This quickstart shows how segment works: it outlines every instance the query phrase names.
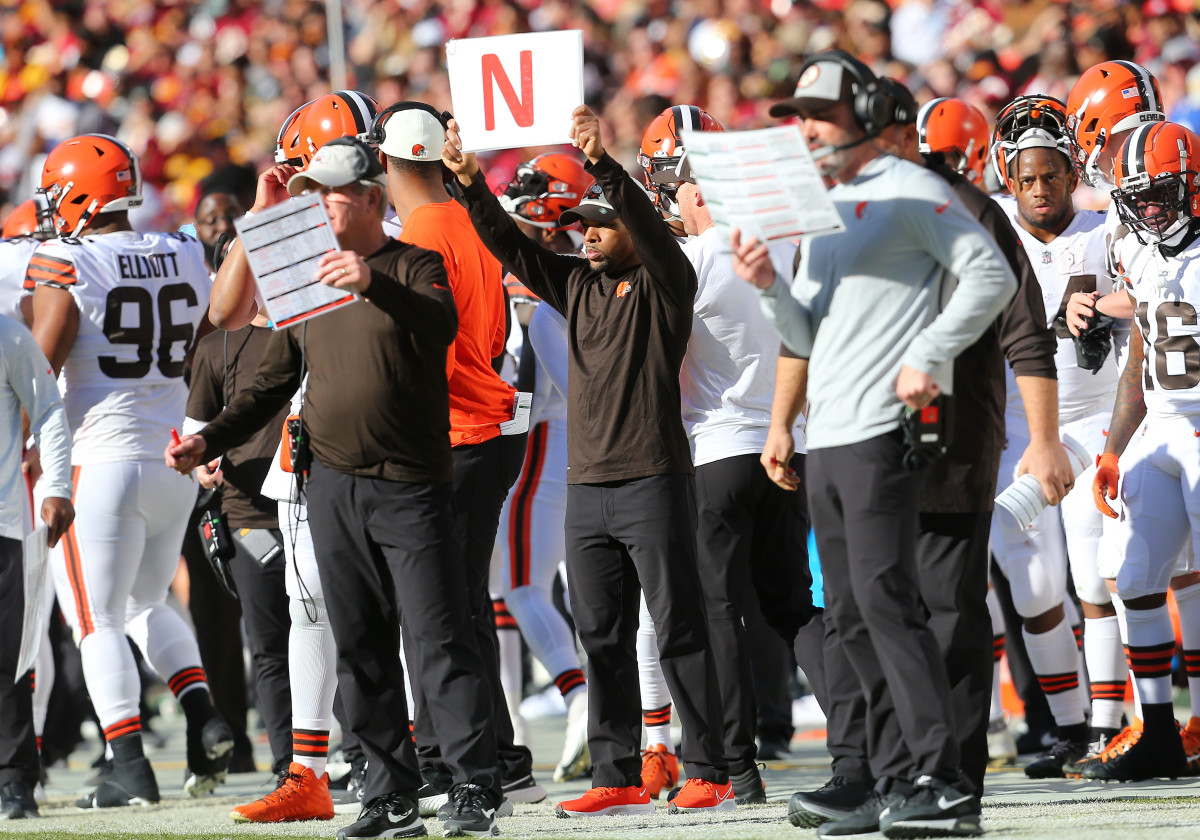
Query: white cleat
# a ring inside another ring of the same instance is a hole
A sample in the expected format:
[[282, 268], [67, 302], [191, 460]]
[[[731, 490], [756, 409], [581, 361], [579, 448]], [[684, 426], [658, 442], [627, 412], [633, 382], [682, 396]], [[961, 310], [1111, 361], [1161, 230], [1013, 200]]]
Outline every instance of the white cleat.
[[554, 771], [553, 778], [554, 782], [563, 782], [572, 780], [580, 776], [587, 768], [590, 763], [590, 754], [587, 735], [588, 715], [588, 698], [586, 689], [575, 692], [568, 704], [567, 722], [563, 752], [560, 761]]

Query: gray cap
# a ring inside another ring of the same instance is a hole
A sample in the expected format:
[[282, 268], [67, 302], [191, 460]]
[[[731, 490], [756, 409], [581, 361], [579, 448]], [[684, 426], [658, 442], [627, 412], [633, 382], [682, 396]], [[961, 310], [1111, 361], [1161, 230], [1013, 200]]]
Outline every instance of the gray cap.
[[316, 151], [306, 169], [293, 175], [288, 181], [287, 188], [289, 195], [296, 196], [316, 184], [330, 187], [341, 187], [354, 182], [373, 183], [386, 187], [386, 179], [383, 168], [376, 154], [363, 142], [353, 137], [342, 137], [330, 141]]

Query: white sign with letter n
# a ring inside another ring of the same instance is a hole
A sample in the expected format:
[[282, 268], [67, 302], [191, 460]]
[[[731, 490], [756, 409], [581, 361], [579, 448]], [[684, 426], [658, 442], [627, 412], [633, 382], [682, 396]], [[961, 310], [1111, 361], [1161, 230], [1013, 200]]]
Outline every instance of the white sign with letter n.
[[447, 63], [454, 116], [459, 126], [464, 150], [470, 152], [568, 143], [573, 110], [584, 102], [582, 32], [577, 30], [450, 40], [446, 45]]

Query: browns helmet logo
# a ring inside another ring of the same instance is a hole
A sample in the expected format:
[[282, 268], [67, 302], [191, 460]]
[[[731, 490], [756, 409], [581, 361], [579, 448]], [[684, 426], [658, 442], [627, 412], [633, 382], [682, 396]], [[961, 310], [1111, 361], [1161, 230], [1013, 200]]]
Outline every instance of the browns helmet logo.
[[422, 158], [426, 156], [426, 150], [424, 146], [420, 144], [415, 144], [412, 148], [411, 152], [414, 157], [418, 158]]
[[631, 290], [631, 284], [627, 281], [622, 281], [617, 287], [614, 295], [618, 298], [626, 297]]

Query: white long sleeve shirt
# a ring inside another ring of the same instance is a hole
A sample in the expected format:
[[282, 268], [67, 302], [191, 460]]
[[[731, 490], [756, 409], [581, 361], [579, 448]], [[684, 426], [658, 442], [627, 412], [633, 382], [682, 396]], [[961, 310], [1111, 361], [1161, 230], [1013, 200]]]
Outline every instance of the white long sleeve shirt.
[[1016, 280], [990, 234], [968, 213], [942, 178], [916, 164], [886, 154], [870, 161], [853, 180], [829, 191], [847, 228], [842, 233], [803, 240], [800, 268], [791, 284], [777, 274], [775, 284], [761, 294], [762, 306], [789, 348], [801, 358], [809, 358], [807, 438], [809, 450], [848, 445], [883, 435], [899, 427], [902, 405], [894, 389], [902, 364], [929, 374], [947, 388], [954, 358], [977, 338], [1003, 309], [1017, 288]]
[[28, 533], [32, 524], [27, 502], [27, 491], [21, 468], [24, 439], [22, 435], [22, 407], [28, 415], [39, 451], [43, 473], [42, 483], [47, 497], [72, 498], [70, 457], [71, 441], [64, 405], [49, 363], [28, 330], [11, 318], [0, 316], [0, 536], [19, 540]]
[[[715, 227], [687, 240], [682, 248], [696, 271], [698, 279], [691, 335], [680, 374], [683, 419], [696, 466], [740, 455], [762, 453], [768, 435], [779, 347], [779, 337], [761, 310], [754, 289], [735, 274], [729, 246]], [[795, 247], [785, 242], [772, 245], [769, 253], [778, 273], [790, 273]], [[806, 452], [802, 416], [793, 432], [797, 453]]]

